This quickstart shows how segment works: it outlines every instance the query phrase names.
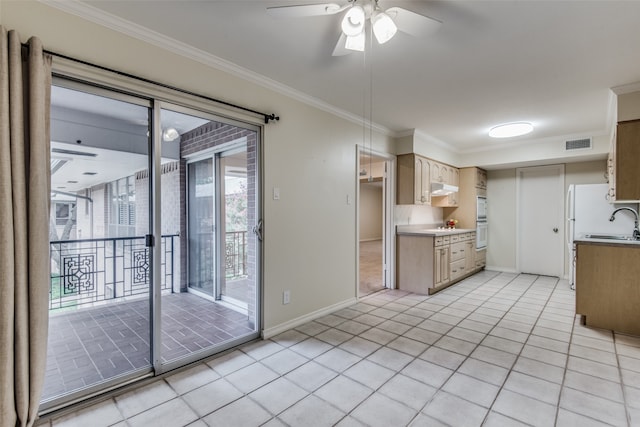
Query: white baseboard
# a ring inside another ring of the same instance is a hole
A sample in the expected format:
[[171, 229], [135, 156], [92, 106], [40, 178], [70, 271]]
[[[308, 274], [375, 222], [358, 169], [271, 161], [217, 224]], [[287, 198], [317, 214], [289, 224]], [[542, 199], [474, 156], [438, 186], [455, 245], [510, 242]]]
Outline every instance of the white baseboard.
[[499, 267], [495, 266], [491, 266], [487, 265], [486, 267], [485, 265], [485, 270], [496, 271], [498, 272], [511, 273], [517, 274], [518, 273], [515, 269], [509, 268]]
[[262, 330], [261, 335], [263, 339], [267, 339], [291, 329], [313, 320], [350, 306], [358, 302], [358, 299], [355, 297], [312, 312], [270, 328]]

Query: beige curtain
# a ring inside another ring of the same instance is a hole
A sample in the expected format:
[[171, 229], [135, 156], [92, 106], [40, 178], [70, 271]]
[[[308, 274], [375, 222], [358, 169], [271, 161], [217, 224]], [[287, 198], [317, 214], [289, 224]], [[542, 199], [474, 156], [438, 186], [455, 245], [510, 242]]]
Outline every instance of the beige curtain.
[[51, 83], [51, 58], [43, 53], [41, 42], [33, 37], [23, 48], [16, 31], [7, 31], [0, 25], [0, 292], [0, 426], [31, 426], [36, 419], [44, 380], [48, 326], [48, 293], [50, 277], [50, 266], [48, 236], [50, 188], [49, 118]]

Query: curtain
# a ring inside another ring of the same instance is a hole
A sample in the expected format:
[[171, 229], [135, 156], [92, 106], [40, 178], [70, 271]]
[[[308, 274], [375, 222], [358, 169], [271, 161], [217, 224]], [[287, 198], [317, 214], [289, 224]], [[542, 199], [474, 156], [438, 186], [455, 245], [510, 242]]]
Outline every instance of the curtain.
[[31, 426], [36, 419], [45, 375], [48, 328], [48, 300], [50, 276], [50, 265], [48, 235], [50, 192], [49, 118], [51, 83], [51, 57], [44, 54], [41, 42], [33, 37], [25, 46], [21, 45], [18, 34], [0, 26], [0, 287], [0, 426]]

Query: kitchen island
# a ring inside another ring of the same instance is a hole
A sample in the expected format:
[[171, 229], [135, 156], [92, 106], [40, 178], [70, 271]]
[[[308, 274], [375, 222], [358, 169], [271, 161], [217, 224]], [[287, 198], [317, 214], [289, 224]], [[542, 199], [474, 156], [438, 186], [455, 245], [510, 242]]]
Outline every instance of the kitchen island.
[[583, 238], [575, 241], [576, 249], [576, 314], [581, 314], [581, 323], [590, 326], [635, 335], [640, 335], [640, 241]]
[[432, 294], [451, 285], [484, 268], [486, 259], [485, 250], [476, 251], [476, 231], [472, 229], [440, 229], [422, 225], [397, 226], [396, 275], [396, 280], [399, 289], [421, 294]]

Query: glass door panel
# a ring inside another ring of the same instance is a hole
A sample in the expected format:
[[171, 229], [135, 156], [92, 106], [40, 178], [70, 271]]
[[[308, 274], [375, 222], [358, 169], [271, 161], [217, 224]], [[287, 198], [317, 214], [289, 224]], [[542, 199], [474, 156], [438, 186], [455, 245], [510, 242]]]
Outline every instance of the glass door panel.
[[251, 256], [256, 257], [258, 249], [257, 240], [252, 232], [257, 216], [257, 156], [253, 155], [252, 163], [247, 161], [247, 151], [257, 152], [258, 132], [244, 125], [185, 108], [165, 105], [161, 110], [162, 150], [162, 192], [161, 199], [163, 240], [170, 236], [179, 254], [173, 258], [175, 274], [171, 292], [162, 292], [160, 363], [167, 369], [201, 358], [242, 342], [257, 337], [257, 263], [250, 265]]
[[248, 268], [248, 253], [249, 237], [252, 232], [249, 228], [248, 199], [247, 158], [246, 147], [218, 154], [218, 165], [221, 200], [220, 207], [221, 227], [220, 231], [221, 243], [224, 250], [218, 287], [218, 299], [225, 301], [242, 309], [246, 310], [252, 297], [249, 285]]
[[188, 251], [190, 255], [188, 259], [188, 287], [209, 296], [214, 296], [215, 268], [214, 245], [214, 225], [215, 219], [213, 159], [209, 158], [188, 164], [188, 226]]
[[147, 101], [90, 87], [59, 81], [52, 87], [51, 106], [51, 200], [50, 227], [51, 276], [49, 298], [49, 329], [46, 376], [42, 398], [42, 408], [51, 406], [151, 372], [150, 326], [151, 249], [146, 246], [145, 235], [149, 234], [150, 198], [148, 173], [149, 167], [149, 125], [150, 105]]

